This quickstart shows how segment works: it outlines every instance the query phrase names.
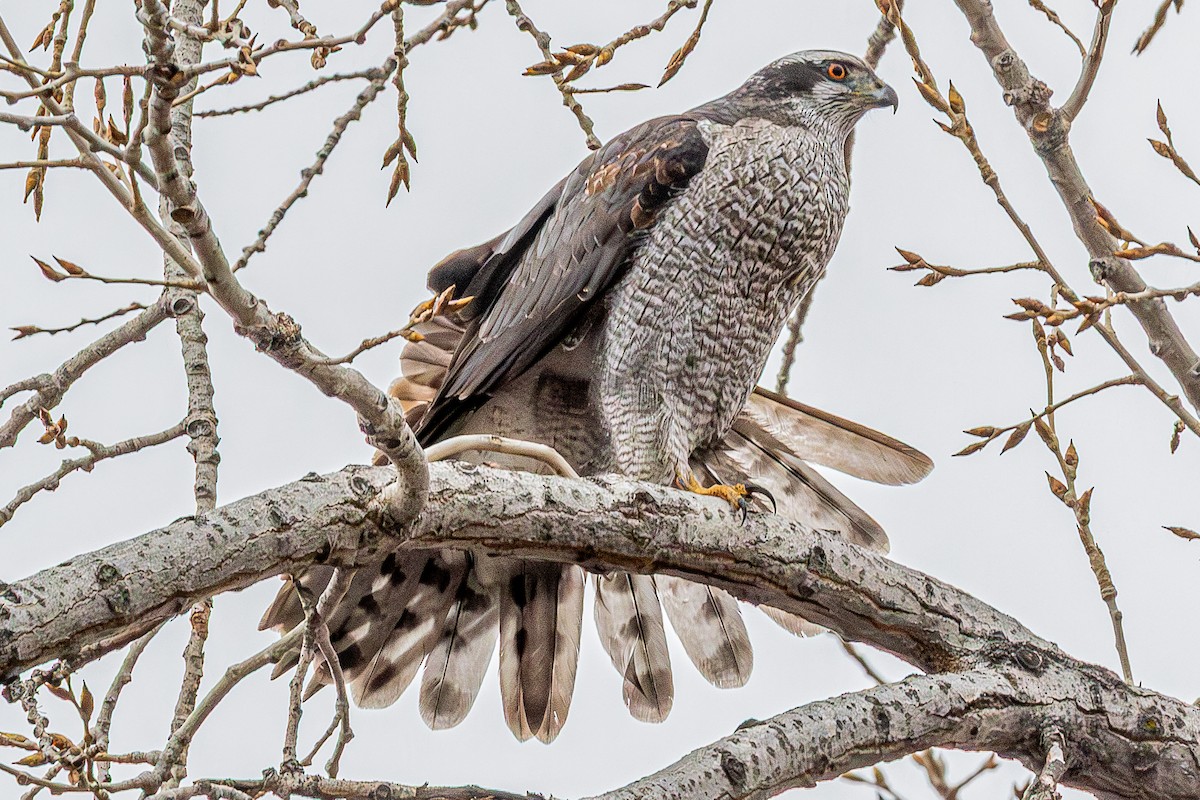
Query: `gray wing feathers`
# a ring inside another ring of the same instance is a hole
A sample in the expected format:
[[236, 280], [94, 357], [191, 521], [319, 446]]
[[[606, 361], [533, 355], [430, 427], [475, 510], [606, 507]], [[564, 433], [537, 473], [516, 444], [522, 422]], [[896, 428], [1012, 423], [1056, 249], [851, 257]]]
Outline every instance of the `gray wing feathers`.
[[654, 578], [661, 600], [671, 624], [692, 662], [706, 679], [719, 688], [735, 688], [745, 685], [751, 674], [753, 663], [752, 647], [736, 600], [723, 590], [672, 576], [659, 575]]
[[922, 453], [899, 441], [867, 427], [757, 387], [750, 397], [739, 418], [741, 422], [754, 426], [777, 443], [777, 449], [789, 452], [797, 458], [825, 466], [865, 480], [892, 485], [912, 483], [925, 478], [933, 468], [932, 461]]
[[595, 577], [596, 599], [594, 609], [596, 625], [602, 644], [623, 680], [623, 696], [632, 716], [641, 721], [658, 723], [666, 719], [673, 701], [673, 681], [661, 607], [652, 576], [612, 573]]
[[735, 422], [735, 427], [717, 447], [696, 453], [693, 465], [715, 480], [725, 484], [751, 481], [770, 491], [776, 500], [778, 513], [782, 516], [801, 522], [815, 529], [836, 532], [858, 545], [882, 552], [887, 552], [887, 536], [879, 524], [804, 462], [754, 439], [754, 430], [747, 431]]
[[584, 575], [579, 567], [515, 559], [502, 563], [507, 570], [507, 588], [500, 591], [500, 670], [502, 701], [510, 730], [522, 741], [534, 736], [546, 744], [555, 739], [566, 720], [574, 687], [582, 621]]

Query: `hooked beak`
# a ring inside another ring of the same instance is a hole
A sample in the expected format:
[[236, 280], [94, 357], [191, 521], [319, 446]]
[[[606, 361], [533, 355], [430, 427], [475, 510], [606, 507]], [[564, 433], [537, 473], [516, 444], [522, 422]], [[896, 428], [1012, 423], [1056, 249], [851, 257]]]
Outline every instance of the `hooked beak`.
[[886, 84], [880, 83], [877, 88], [873, 91], [866, 93], [866, 97], [869, 101], [870, 107], [880, 107], [891, 106], [894, 114], [898, 109], [898, 95], [892, 87]]

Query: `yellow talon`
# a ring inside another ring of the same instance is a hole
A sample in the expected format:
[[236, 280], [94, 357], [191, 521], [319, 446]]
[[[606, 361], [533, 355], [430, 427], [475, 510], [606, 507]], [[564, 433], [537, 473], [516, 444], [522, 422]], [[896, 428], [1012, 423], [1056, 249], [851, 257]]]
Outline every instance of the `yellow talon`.
[[682, 488], [692, 492], [706, 496], [719, 497], [729, 503], [734, 510], [744, 509], [745, 500], [750, 493], [743, 484], [714, 484], [713, 486], [705, 487], [699, 483], [694, 474], [689, 473], [685, 480], [680, 481]]
[[772, 509], [776, 511], [776, 504], [773, 495], [765, 488], [752, 484], [715, 484], [706, 488], [698, 482], [694, 474], [689, 471], [685, 477], [677, 477], [676, 483], [683, 489], [705, 496], [719, 497], [729, 503], [734, 511], [741, 511], [743, 524], [745, 522], [753, 495], [760, 494], [771, 502]]

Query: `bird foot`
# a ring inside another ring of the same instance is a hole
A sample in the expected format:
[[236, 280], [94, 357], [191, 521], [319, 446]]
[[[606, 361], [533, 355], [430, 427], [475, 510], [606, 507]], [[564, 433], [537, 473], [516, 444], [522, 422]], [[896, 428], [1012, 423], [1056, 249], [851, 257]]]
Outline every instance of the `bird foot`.
[[764, 488], [751, 483], [725, 484], [716, 484], [706, 487], [699, 483], [694, 474], [689, 472], [685, 478], [677, 478], [677, 483], [682, 489], [705, 496], [718, 497], [728, 502], [735, 511], [741, 510], [743, 524], [748, 514], [750, 501], [755, 494], [760, 494], [769, 500], [774, 511], [776, 506], [775, 500], [772, 494]]

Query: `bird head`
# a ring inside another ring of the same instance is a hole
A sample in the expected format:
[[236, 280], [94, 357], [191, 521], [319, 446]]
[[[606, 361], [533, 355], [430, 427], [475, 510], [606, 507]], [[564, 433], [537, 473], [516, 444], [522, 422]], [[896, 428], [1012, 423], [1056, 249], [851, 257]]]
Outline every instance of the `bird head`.
[[742, 117], [757, 116], [785, 125], [810, 124], [815, 118], [832, 124], [836, 128], [847, 134], [861, 116], [870, 109], [885, 106], [898, 107], [897, 93], [879, 78], [872, 69], [856, 56], [836, 51], [811, 50], [798, 52], [775, 61], [754, 74], [747, 82], [725, 98], [732, 103]]

